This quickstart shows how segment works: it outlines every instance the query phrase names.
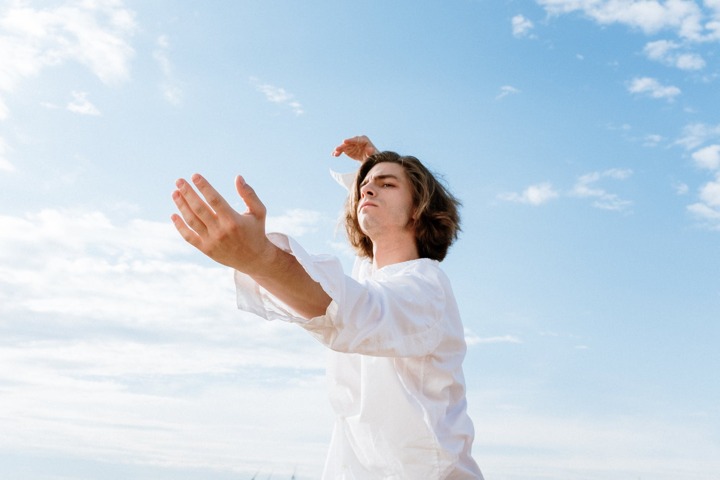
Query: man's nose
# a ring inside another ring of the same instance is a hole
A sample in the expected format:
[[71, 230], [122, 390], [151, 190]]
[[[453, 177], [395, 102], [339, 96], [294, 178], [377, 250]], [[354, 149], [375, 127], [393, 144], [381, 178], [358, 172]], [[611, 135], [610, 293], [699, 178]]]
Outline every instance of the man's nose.
[[366, 195], [372, 197], [376, 195], [376, 193], [370, 184], [367, 184], [361, 188], [361, 196], [363, 199]]

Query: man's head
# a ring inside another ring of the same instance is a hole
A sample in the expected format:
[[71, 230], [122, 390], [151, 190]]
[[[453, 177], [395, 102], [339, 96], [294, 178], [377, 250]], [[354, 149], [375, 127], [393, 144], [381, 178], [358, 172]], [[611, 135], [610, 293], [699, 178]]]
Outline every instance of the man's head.
[[[401, 156], [394, 152], [384, 151], [370, 156], [360, 167], [346, 206], [345, 217], [346, 230], [351, 244], [361, 256], [373, 258], [373, 242], [366, 231], [369, 227], [358, 209], [362, 205], [363, 197], [368, 198], [386, 184], [379, 181], [398, 177], [397, 181], [406, 182], [410, 189], [411, 197], [410, 207], [411, 211], [407, 216], [407, 228], [413, 230], [418, 253], [421, 258], [429, 258], [440, 261], [444, 259], [450, 246], [458, 236], [460, 222], [458, 210], [460, 203], [417, 158], [410, 156]], [[402, 169], [394, 167], [384, 168], [383, 163], [400, 165]], [[387, 188], [393, 188], [393, 184], [387, 184]]]

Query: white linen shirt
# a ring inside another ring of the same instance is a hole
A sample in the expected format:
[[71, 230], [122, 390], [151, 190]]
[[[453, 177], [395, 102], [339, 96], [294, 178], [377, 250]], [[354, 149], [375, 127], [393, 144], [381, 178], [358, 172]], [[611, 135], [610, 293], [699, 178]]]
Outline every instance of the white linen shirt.
[[238, 307], [269, 320], [278, 319], [298, 324], [332, 350], [327, 369], [330, 399], [335, 412], [335, 423], [322, 480], [444, 480], [483, 479], [482, 475], [471, 454], [474, 432], [472, 423], [466, 412], [465, 384], [462, 369], [466, 348], [462, 323], [449, 281], [437, 262], [429, 259], [419, 259], [386, 266], [376, 270], [368, 260], [357, 260], [351, 277], [344, 275], [339, 259], [326, 255], [310, 255], [292, 238], [279, 234], [269, 234], [268, 238], [279, 247], [294, 255], [313, 280], [319, 283], [332, 300], [325, 314], [308, 320], [303, 318], [244, 274], [235, 271]]

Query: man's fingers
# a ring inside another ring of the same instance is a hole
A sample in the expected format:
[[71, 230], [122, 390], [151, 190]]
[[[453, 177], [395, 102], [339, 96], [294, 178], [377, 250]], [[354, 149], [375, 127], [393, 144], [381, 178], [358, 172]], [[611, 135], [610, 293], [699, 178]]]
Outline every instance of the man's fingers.
[[241, 198], [248, 208], [248, 212], [259, 219], [264, 219], [266, 214], [266, 208], [257, 195], [252, 187], [247, 184], [242, 176], [238, 175], [235, 181], [237, 191]]
[[[172, 198], [182, 216], [181, 221], [184, 220], [183, 225], [189, 226], [195, 232], [202, 235], [207, 232], [207, 225], [198, 217], [193, 209], [188, 202], [186, 197], [180, 189], [178, 180], [178, 190], [174, 191], [172, 195]], [[195, 193], [190, 189], [193, 194]]]
[[195, 173], [192, 177], [192, 180], [198, 189], [214, 212], [219, 213], [227, 213], [233, 211], [229, 204], [227, 202], [207, 180], [199, 174]]
[[355, 160], [363, 161], [368, 157], [376, 152], [377, 150], [368, 137], [364, 135], [360, 135], [346, 139], [341, 144], [336, 147], [332, 153], [333, 156], [337, 157], [344, 153], [349, 157]]
[[338, 156], [343, 153], [346, 153], [351, 150], [357, 148], [358, 140], [362, 137], [353, 137], [342, 140], [344, 141], [334, 149], [333, 154], [334, 156]]
[[[190, 210], [199, 221], [203, 223], [205, 228], [210, 227], [217, 222], [215, 212], [198, 194], [188, 182], [183, 179], [179, 179], [176, 183], [177, 189], [181, 195]], [[184, 219], [191, 227], [195, 228], [194, 219], [181, 210]], [[176, 201], [179, 209], [182, 206]]]
[[171, 215], [171, 220], [178, 231], [184, 240], [193, 246], [199, 249], [201, 245], [201, 239], [199, 235], [187, 225], [178, 214]]

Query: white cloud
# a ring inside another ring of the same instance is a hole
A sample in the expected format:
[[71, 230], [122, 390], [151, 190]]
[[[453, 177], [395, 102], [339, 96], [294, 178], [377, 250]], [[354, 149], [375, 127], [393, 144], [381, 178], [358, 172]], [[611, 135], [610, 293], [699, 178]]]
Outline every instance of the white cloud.
[[662, 136], [657, 134], [647, 134], [643, 139], [643, 146], [649, 147], [653, 147], [657, 146], [664, 140]]
[[720, 175], [719, 173], [715, 180], [707, 183], [700, 189], [700, 198], [704, 203], [710, 207], [717, 209], [720, 207]]
[[[3, 336], [0, 342], [0, 383], [3, 387], [0, 448], [93, 458], [109, 462], [221, 469], [290, 471], [297, 464], [309, 479], [318, 476], [330, 430], [329, 408], [318, 408], [319, 403], [326, 402], [323, 381], [324, 356], [322, 347], [301, 329], [281, 322], [268, 322], [237, 311], [231, 271], [209, 262], [181, 239], [170, 223], [137, 219], [120, 223], [97, 211], [66, 211], [49, 209], [20, 216], [0, 215], [0, 316], [3, 320]], [[290, 423], [296, 429], [290, 438], [280, 430]], [[299, 402], [292, 408], [285, 408], [289, 394]]]
[[674, 143], [688, 150], [698, 149], [691, 154], [691, 158], [698, 167], [715, 173], [715, 178], [698, 189], [698, 202], [688, 205], [687, 210], [710, 229], [720, 230], [720, 144], [715, 143], [698, 148], [710, 141], [720, 139], [720, 125], [710, 125], [699, 123], [684, 126], [682, 136]]
[[665, 30], [673, 32], [680, 38], [697, 42], [718, 39], [720, 32], [711, 22], [705, 22], [712, 12], [706, 12], [696, 2], [689, 0], [670, 0], [663, 2], [655, 0], [538, 0], [539, 4], [545, 8], [547, 12], [553, 15], [559, 15], [574, 12], [581, 12], [601, 25], [619, 24], [638, 29], [649, 35]]
[[133, 34], [136, 28], [133, 13], [122, 6], [122, 2], [107, 0], [94, 2], [73, 1], [54, 8], [34, 9], [23, 2], [15, 2], [0, 13], [0, 25], [5, 33], [0, 39], [0, 51], [5, 52], [3, 73], [0, 79], [0, 88], [10, 90], [18, 80], [38, 73], [42, 68], [68, 61], [76, 61], [86, 66], [104, 82], [109, 83], [126, 79], [129, 74], [129, 62], [133, 55], [133, 51], [126, 39]]
[[99, 116], [100, 112], [87, 98], [88, 94], [85, 92], [72, 92], [73, 100], [67, 104], [67, 109], [72, 112], [84, 115]]
[[720, 169], [720, 145], [714, 144], [701, 149], [693, 153], [692, 157], [696, 164], [701, 168], [712, 170], [716, 170]]
[[[121, 1], [114, 0], [81, 1], [75, 0], [56, 7], [34, 8], [27, 2], [12, 2], [0, 8], [0, 56], [2, 63], [0, 70], [0, 93], [11, 93], [24, 79], [36, 76], [45, 68], [60, 65], [66, 62], [76, 62], [86, 67], [104, 83], [111, 84], [125, 80], [129, 77], [130, 63], [134, 52], [128, 41], [136, 29], [134, 13], [124, 7]], [[7, 118], [10, 112], [0, 97], [0, 120]]]
[[689, 191], [689, 187], [687, 184], [683, 183], [678, 183], [674, 185], [674, 189], [677, 195], [686, 195]]
[[632, 171], [628, 169], [611, 169], [601, 172], [592, 172], [579, 177], [574, 186], [571, 192], [572, 196], [583, 198], [594, 198], [593, 206], [601, 209], [617, 211], [623, 211], [628, 209], [633, 203], [623, 199], [616, 195], [596, 186], [603, 179], [625, 180], [632, 175]]
[[684, 128], [681, 137], [674, 143], [683, 147], [688, 150], [694, 149], [708, 141], [716, 138], [720, 138], [720, 124], [714, 126], [700, 123], [686, 125]]
[[299, 102], [295, 100], [294, 95], [285, 90], [284, 88], [262, 83], [257, 79], [253, 77], [250, 80], [255, 86], [258, 91], [264, 94], [266, 99], [272, 103], [280, 104], [289, 106], [297, 116], [303, 115], [304, 111], [302, 106]]
[[686, 53], [678, 56], [675, 60], [675, 64], [679, 69], [686, 70], [698, 70], [702, 69], [706, 66], [706, 62], [700, 55], [692, 53]]
[[529, 186], [520, 194], [513, 192], [500, 194], [498, 198], [505, 201], [528, 204], [536, 206], [543, 204], [559, 196], [558, 192], [553, 188], [551, 184], [548, 182]]
[[301, 236], [307, 233], [315, 231], [322, 216], [319, 212], [315, 211], [299, 209], [293, 209], [280, 216], [268, 216], [266, 223], [267, 223], [266, 230], [269, 232], [281, 232], [291, 236]]
[[669, 55], [673, 51], [681, 47], [676, 42], [665, 40], [658, 40], [646, 44], [644, 48], [644, 52], [649, 59], [659, 61], [664, 61]]
[[644, 47], [644, 52], [649, 59], [660, 62], [666, 65], [676, 67], [683, 70], [698, 70], [702, 69], [706, 66], [706, 62], [699, 54], [693, 53], [681, 53], [677, 51], [682, 47], [678, 43], [666, 40], [651, 41]]
[[500, 88], [500, 92], [495, 99], [499, 100], [509, 95], [519, 94], [520, 90], [512, 86], [508, 85], [505, 85]]
[[688, 210], [695, 215], [700, 218], [718, 224], [714, 227], [717, 229], [720, 229], [720, 209], [715, 209], [703, 203], [696, 203], [688, 206]]
[[653, 98], [671, 100], [682, 92], [680, 89], [674, 86], [662, 86], [656, 79], [648, 77], [639, 77], [633, 79], [628, 86], [628, 92], [636, 94], [646, 94]]
[[720, 173], [717, 173], [713, 181], [708, 182], [699, 189], [699, 202], [692, 204], [687, 207], [689, 212], [704, 223], [709, 229], [720, 230]]
[[520, 38], [529, 36], [530, 33], [534, 26], [533, 22], [526, 18], [522, 15], [515, 15], [511, 20], [512, 28], [512, 32], [514, 36]]

